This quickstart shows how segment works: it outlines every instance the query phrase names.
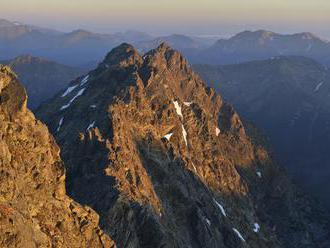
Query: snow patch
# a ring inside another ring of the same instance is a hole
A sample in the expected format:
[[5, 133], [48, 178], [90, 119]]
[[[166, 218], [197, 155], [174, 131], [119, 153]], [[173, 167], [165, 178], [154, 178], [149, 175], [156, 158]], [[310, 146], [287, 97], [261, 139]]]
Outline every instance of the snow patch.
[[95, 123], [95, 121], [94, 121], [90, 124], [89, 125], [86, 129], [86, 131], [88, 131], [92, 128], [94, 127]]
[[220, 130], [217, 126], [216, 129], [215, 133], [216, 131], [216, 135], [217, 137], [220, 133]]
[[211, 221], [207, 218], [205, 218], [206, 223], [210, 226], [211, 225]]
[[173, 101], [174, 106], [176, 110], [176, 113], [183, 118], [182, 111], [180, 106], [178, 102], [177, 101]]
[[64, 117], [62, 117], [59, 122], [58, 125], [56, 132], [59, 132], [64, 120]]
[[197, 169], [193, 162], [192, 161], [192, 165], [193, 167], [195, 172], [197, 173]]
[[324, 81], [321, 82], [315, 87], [314, 92], [315, 92], [319, 91], [320, 87], [324, 84]]
[[259, 178], [262, 178], [262, 173], [259, 171], [256, 172], [256, 173]]
[[81, 80], [80, 85], [82, 86], [87, 83], [89, 79], [89, 75], [86, 76]]
[[182, 133], [186, 146], [188, 146], [187, 141], [187, 133], [183, 125], [182, 126]]
[[188, 107], [193, 103], [191, 102], [184, 102], [184, 105]]
[[66, 91], [63, 93], [61, 97], [64, 97], [71, 93], [74, 89], [78, 87], [78, 85], [73, 86], [69, 87], [68, 87]]
[[80, 90], [69, 102], [69, 103], [61, 107], [61, 110], [63, 110], [67, 108], [71, 105], [74, 100], [83, 94], [86, 88], [84, 88]]
[[244, 242], [246, 242], [242, 235], [241, 234], [236, 228], [232, 228], [232, 229], [240, 239]]
[[227, 217], [224, 207], [217, 201], [213, 198], [213, 200], [215, 203], [219, 208], [221, 212], [224, 217]]
[[253, 231], [256, 233], [258, 233], [260, 229], [260, 225], [258, 223], [254, 223], [254, 226]]
[[170, 139], [173, 134], [174, 133], [170, 133], [168, 134], [167, 134], [163, 137], [166, 138], [169, 142], [170, 140]]

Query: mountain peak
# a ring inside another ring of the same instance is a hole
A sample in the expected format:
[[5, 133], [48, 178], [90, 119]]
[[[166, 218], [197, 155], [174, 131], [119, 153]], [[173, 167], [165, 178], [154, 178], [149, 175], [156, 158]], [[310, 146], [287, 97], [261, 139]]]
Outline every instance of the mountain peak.
[[136, 63], [141, 64], [142, 62], [142, 58], [138, 51], [131, 45], [127, 43], [122, 43], [122, 44], [115, 48], [110, 51], [106, 56], [103, 62], [103, 64], [107, 64], [109, 66], [113, 66], [117, 65], [126, 67], [130, 65], [132, 65]]
[[298, 36], [302, 39], [305, 40], [312, 40], [314, 39], [321, 40], [318, 36], [310, 32], [305, 32], [296, 34]]
[[21, 55], [14, 58], [11, 62], [12, 63], [20, 63], [18, 64], [33, 63], [49, 62], [51, 62], [46, 59], [40, 57], [36, 57], [29, 54], [23, 54], [25, 55]]
[[89, 35], [93, 34], [92, 32], [82, 29], [76, 29], [78, 30], [74, 30], [68, 34], [75, 35]]
[[183, 57], [181, 53], [171, 48], [171, 47], [168, 43], [164, 42], [162, 42], [158, 47], [145, 54], [145, 61], [150, 63], [153, 64], [158, 63], [156, 64], [161, 64], [161, 63], [165, 64], [169, 67], [179, 66], [179, 69], [183, 69], [183, 68], [187, 67], [188, 63], [186, 59]]
[[171, 48], [170, 45], [163, 41], [158, 47], [146, 53], [143, 57], [139, 54], [138, 50], [131, 45], [127, 43], [123, 43], [117, 47], [111, 50], [106, 56], [101, 65], [106, 67], [117, 66], [124, 68], [130, 66], [135, 66], [140, 67], [144, 64], [153, 67], [163, 67], [165, 66], [174, 68], [174, 66], [179, 66], [178, 69], [181, 69], [187, 67], [188, 63], [179, 52]]
[[258, 30], [256, 31], [244, 31], [239, 33], [232, 37], [232, 39], [271, 39], [276, 33], [270, 31], [264, 30]]
[[18, 26], [22, 26], [23, 24], [19, 22], [16, 21], [12, 22], [5, 19], [0, 19], [0, 27], [9, 27]]
[[167, 42], [163, 42], [155, 49], [160, 52], [163, 51], [165, 51], [172, 50], [172, 49], [168, 43]]

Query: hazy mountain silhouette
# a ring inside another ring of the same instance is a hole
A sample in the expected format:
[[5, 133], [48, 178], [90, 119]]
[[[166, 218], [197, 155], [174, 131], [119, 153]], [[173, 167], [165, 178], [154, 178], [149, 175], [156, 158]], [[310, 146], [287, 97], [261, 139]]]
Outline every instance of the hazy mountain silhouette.
[[198, 56], [193, 58], [194, 63], [195, 62], [210, 64], [229, 64], [261, 59], [266, 59], [274, 56], [287, 55], [293, 55], [310, 57], [324, 64], [330, 65], [330, 43], [308, 32], [286, 35], [263, 30], [253, 31], [244, 31], [228, 39], [220, 39], [215, 44], [199, 53]]

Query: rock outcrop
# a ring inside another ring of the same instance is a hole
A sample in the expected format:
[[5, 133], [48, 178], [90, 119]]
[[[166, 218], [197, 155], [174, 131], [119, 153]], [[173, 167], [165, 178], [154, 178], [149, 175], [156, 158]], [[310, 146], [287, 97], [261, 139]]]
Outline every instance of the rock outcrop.
[[26, 108], [27, 98], [24, 88], [20, 84], [12, 71], [7, 67], [0, 66], [0, 73], [0, 247], [104, 247], [115, 247], [113, 241], [98, 228], [99, 217], [90, 207], [82, 207], [67, 196], [65, 188], [65, 172], [63, 163], [60, 158], [60, 150], [54, 139], [49, 133], [47, 127], [37, 120], [31, 112]]
[[275, 163], [254, 132], [246, 128], [236, 111], [209, 87], [193, 72], [181, 54], [164, 44], [142, 56], [131, 45], [123, 44], [110, 52], [99, 66], [87, 75], [76, 80], [66, 92], [62, 92], [49, 102], [39, 108], [38, 116], [47, 123], [58, 141], [67, 170], [67, 189], [70, 196], [80, 203], [88, 205], [100, 215], [100, 227], [114, 239], [119, 247], [310, 247], [326, 247], [330, 242], [327, 216], [317, 204], [297, 190]]

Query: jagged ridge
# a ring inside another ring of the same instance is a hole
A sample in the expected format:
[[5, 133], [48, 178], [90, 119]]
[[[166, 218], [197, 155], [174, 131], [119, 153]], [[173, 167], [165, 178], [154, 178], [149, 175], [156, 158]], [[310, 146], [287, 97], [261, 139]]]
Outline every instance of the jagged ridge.
[[253, 144], [235, 110], [218, 96], [213, 89], [207, 88], [192, 70], [181, 54], [164, 44], [142, 56], [130, 45], [124, 44], [110, 52], [97, 69], [74, 82], [68, 90], [40, 108], [39, 115], [49, 125], [62, 149], [62, 154], [68, 170], [68, 191], [73, 198], [92, 207], [101, 215], [101, 227], [115, 239], [119, 246], [133, 247], [308, 247], [316, 243], [322, 245], [329, 241], [326, 217], [319, 221], [322, 213], [310, 199], [299, 193], [274, 163], [262, 146]]

